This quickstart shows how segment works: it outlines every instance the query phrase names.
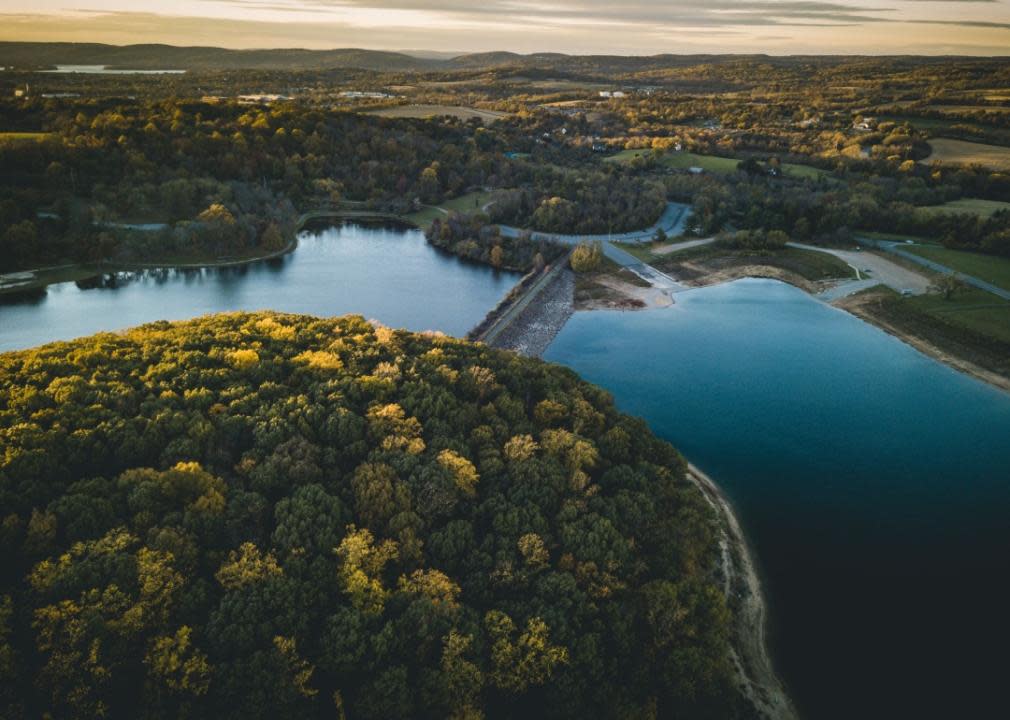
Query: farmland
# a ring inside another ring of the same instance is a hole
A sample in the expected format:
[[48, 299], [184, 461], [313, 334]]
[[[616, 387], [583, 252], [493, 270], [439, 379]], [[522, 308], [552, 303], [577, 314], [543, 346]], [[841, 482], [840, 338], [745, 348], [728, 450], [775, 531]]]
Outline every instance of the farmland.
[[[690, 152], [671, 152], [658, 156], [658, 161], [668, 167], [675, 169], [687, 169], [693, 167], [699, 167], [707, 172], [718, 173], [731, 173], [736, 171], [741, 158], [728, 158], [712, 155], [707, 155]], [[784, 173], [793, 177], [802, 178], [817, 178], [828, 175], [827, 172], [811, 166], [792, 163], [783, 163], [781, 167]], [[619, 152], [605, 159], [609, 162], [626, 163], [640, 157], [647, 157], [653, 152], [648, 149], [627, 149]]]
[[922, 209], [932, 213], [973, 214], [985, 218], [990, 217], [997, 212], [1004, 210], [1010, 210], [1010, 202], [1006, 202], [974, 198], [963, 198], [939, 205], [926, 207]]
[[926, 158], [926, 162], [937, 162], [966, 165], [980, 165], [999, 170], [1010, 170], [1010, 147], [997, 146], [944, 138], [935, 138], [928, 141], [932, 148], [932, 153]]
[[492, 122], [508, 115], [504, 112], [467, 107], [442, 105], [418, 104], [420, 105], [401, 105], [366, 111], [367, 113], [391, 118], [420, 118], [424, 119], [433, 117], [450, 116], [465, 120], [477, 118], [485, 122]]

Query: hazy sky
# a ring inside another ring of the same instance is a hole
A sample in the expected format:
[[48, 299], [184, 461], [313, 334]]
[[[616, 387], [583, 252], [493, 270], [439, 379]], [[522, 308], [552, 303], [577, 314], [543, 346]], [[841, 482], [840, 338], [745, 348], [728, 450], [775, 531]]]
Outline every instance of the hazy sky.
[[410, 49], [467, 52], [497, 50], [636, 54], [705, 52], [987, 54], [1010, 55], [1010, 0], [545, 0], [151, 0], [0, 0], [0, 40], [54, 40], [104, 42], [119, 44], [155, 42], [233, 47], [276, 47]]

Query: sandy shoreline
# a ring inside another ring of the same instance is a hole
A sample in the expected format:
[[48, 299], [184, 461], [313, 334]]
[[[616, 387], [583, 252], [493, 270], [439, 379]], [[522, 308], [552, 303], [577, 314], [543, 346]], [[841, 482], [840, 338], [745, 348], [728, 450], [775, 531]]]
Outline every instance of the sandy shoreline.
[[1002, 375], [942, 349], [926, 339], [898, 327], [873, 313], [870, 307], [873, 297], [851, 296], [831, 303], [832, 305], [853, 315], [900, 340], [925, 355], [945, 365], [1003, 391], [1010, 392], [1010, 379]]
[[720, 532], [719, 543], [724, 593], [734, 610], [734, 640], [731, 653], [741, 691], [763, 717], [773, 720], [797, 720], [798, 714], [773, 666], [767, 642], [767, 607], [751, 550], [729, 500], [714, 481], [694, 465], [688, 464], [687, 478], [699, 489], [718, 515]]

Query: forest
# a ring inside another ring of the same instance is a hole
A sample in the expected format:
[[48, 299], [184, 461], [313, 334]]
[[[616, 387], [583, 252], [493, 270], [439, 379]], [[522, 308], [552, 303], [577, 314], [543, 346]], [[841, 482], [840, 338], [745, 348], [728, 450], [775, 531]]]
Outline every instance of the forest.
[[6, 717], [107, 718], [144, 718], [610, 718], [749, 717], [734, 683], [729, 656], [731, 615], [717, 582], [715, 513], [685, 476], [685, 460], [640, 421], [616, 412], [611, 396], [563, 368], [441, 336], [389, 330], [354, 316], [326, 319], [268, 313], [231, 313], [173, 324], [166, 322], [0, 355], [0, 552], [0, 715]]
[[[708, 235], [728, 228], [786, 232], [792, 239], [825, 244], [849, 243], [853, 231], [894, 232], [926, 237], [960, 249], [1007, 255], [1010, 212], [984, 217], [934, 209], [955, 200], [1010, 201], [1010, 175], [982, 162], [934, 162], [930, 141], [955, 137], [1007, 147], [1007, 98], [991, 89], [1010, 84], [1006, 64], [993, 59], [693, 57], [631, 58], [488, 54], [438, 60], [364, 51], [232, 53], [221, 49], [0, 44], [0, 59], [15, 66], [0, 77], [0, 272], [67, 263], [157, 263], [241, 260], [288, 248], [302, 213], [339, 206], [402, 216], [478, 190], [494, 194], [468, 238], [441, 238], [441, 246], [486, 263], [494, 246], [526, 267], [532, 255], [511, 241], [481, 245], [497, 223], [550, 232], [604, 234], [648, 227], [669, 199], [693, 204], [692, 232]], [[177, 75], [71, 75], [34, 72], [61, 60], [141, 67], [180, 67], [188, 71]], [[383, 117], [382, 112], [416, 104], [503, 112], [493, 123], [473, 116]], [[247, 100], [242, 93], [275, 93], [276, 100]]]

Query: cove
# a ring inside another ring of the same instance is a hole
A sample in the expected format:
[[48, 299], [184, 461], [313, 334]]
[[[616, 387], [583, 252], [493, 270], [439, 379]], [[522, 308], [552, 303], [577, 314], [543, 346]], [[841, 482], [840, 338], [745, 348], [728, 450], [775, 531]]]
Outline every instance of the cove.
[[777, 281], [750, 279], [678, 294], [674, 307], [650, 311], [576, 313], [545, 355], [609, 390], [622, 410], [644, 417], [655, 431], [716, 480], [731, 498], [756, 551], [770, 607], [772, 648], [779, 671], [804, 718], [982, 717], [1003, 704], [1005, 642], [1010, 636], [1006, 609], [1010, 578], [1010, 396], [945, 367], [864, 322]]
[[347, 224], [301, 233], [297, 249], [282, 258], [235, 267], [194, 270], [159, 270], [117, 274], [88, 290], [76, 282], [51, 285], [41, 298], [0, 304], [0, 351], [25, 348], [56, 340], [66, 340], [104, 330], [116, 330], [162, 319], [184, 319], [214, 312], [267, 309], [324, 316], [357, 313], [393, 327], [405, 327], [414, 331], [439, 330], [460, 337], [476, 325], [516, 282], [520, 275], [466, 262], [429, 245], [420, 230]]

